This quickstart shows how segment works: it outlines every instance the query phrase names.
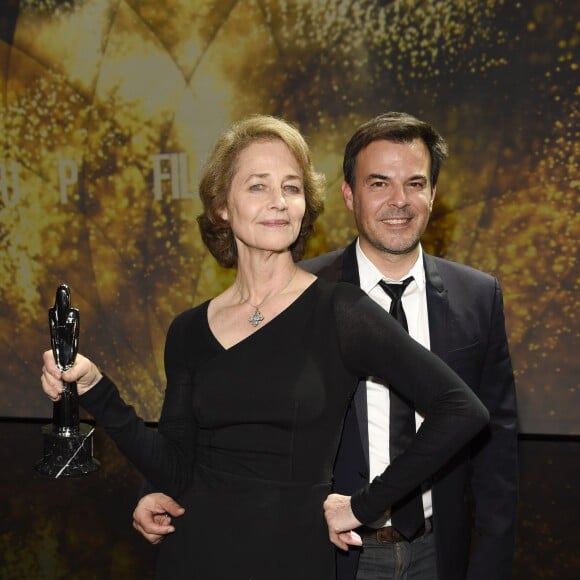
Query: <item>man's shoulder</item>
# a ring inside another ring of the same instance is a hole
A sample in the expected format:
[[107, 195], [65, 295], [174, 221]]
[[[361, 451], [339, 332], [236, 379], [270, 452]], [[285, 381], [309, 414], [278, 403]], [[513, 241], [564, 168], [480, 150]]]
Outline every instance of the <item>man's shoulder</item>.
[[340, 270], [342, 263], [342, 257], [345, 249], [341, 248], [321, 255], [316, 257], [304, 260], [299, 263], [302, 268], [310, 273], [322, 275], [326, 272]]
[[495, 281], [495, 277], [491, 274], [485, 272], [469, 265], [424, 253], [424, 259], [427, 270], [434, 269], [443, 276], [447, 275], [459, 278], [466, 278], [471, 280], [485, 282], [489, 283]]

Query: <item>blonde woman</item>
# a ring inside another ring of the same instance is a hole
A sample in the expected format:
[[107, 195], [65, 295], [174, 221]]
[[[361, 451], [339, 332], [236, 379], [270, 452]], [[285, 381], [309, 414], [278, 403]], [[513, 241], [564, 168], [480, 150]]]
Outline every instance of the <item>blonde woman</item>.
[[[64, 374], [57, 370], [50, 351], [45, 352], [42, 383], [44, 391], [55, 401], [60, 395], [62, 378], [77, 382], [81, 402], [155, 488], [177, 499], [186, 512], [174, 521], [175, 531], [161, 543], [157, 569], [158, 579], [334, 580], [334, 544], [344, 549], [361, 541], [351, 530], [377, 519], [388, 506], [428, 476], [486, 424], [487, 411], [464, 383], [441, 361], [410, 338], [404, 330], [356, 286], [323, 281], [296, 266], [322, 205], [323, 180], [313, 169], [307, 145], [297, 129], [280, 119], [258, 115], [237, 123], [220, 138], [208, 162], [199, 188], [204, 210], [198, 220], [204, 241], [220, 265], [237, 268], [236, 280], [222, 294], [177, 316], [168, 331], [165, 353], [167, 385], [158, 431], [148, 429], [120, 397], [117, 387], [89, 360], [79, 354], [75, 366]], [[351, 497], [331, 496], [332, 470], [346, 410], [361, 377], [380, 377], [411, 400], [426, 417], [410, 448], [379, 477]]]

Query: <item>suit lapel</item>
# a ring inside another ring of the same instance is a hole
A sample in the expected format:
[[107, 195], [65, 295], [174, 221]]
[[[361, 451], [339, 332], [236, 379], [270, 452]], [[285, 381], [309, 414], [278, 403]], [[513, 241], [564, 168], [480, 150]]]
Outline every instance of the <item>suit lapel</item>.
[[[369, 447], [368, 424], [368, 416], [366, 386], [365, 381], [360, 381], [355, 393], [353, 401], [363, 450], [367, 467], [369, 466]], [[347, 246], [341, 256], [342, 258], [340, 270], [339, 280], [360, 286], [360, 279], [356, 254], [356, 239], [348, 246]]]
[[443, 281], [437, 269], [435, 261], [432, 256], [424, 253], [424, 265], [426, 277], [426, 292], [428, 312], [430, 343], [430, 350], [444, 360], [446, 359], [447, 349], [446, 331], [448, 319], [449, 306], [448, 293], [444, 286]]
[[356, 255], [356, 239], [348, 246], [347, 246], [342, 254], [342, 260], [340, 272], [338, 279], [341, 281], [347, 282], [355, 285], [360, 286], [360, 280]]

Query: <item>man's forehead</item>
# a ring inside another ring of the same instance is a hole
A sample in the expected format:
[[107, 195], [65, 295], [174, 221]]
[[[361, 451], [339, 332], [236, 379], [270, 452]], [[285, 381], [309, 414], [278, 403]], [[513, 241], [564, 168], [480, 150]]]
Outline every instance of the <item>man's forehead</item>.
[[364, 163], [366, 170], [375, 173], [382, 173], [381, 166], [385, 169], [388, 167], [415, 167], [410, 171], [424, 171], [428, 172], [431, 160], [428, 148], [420, 138], [409, 142], [402, 142], [383, 140], [374, 141], [362, 149], [357, 156], [356, 163], [359, 166]]

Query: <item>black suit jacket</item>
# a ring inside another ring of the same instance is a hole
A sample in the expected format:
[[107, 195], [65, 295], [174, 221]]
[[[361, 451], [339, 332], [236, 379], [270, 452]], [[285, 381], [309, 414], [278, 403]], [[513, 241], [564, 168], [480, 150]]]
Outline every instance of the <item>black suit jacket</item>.
[[[472, 268], [425, 254], [424, 259], [431, 350], [455, 370], [478, 396], [490, 412], [490, 424], [473, 441], [432, 477], [432, 492], [438, 580], [500, 580], [510, 578], [514, 545], [517, 495], [517, 411], [514, 378], [506, 338], [502, 293], [497, 279]], [[366, 394], [361, 405], [356, 396], [347, 415], [335, 467], [334, 482], [336, 491], [349, 495], [368, 483], [369, 471]], [[360, 285], [354, 242], [346, 248], [301, 263], [303, 267], [323, 278], [344, 281]], [[360, 551], [355, 548], [346, 553], [337, 550], [337, 580], [354, 580]], [[476, 532], [475, 544], [470, 546], [473, 523]]]

